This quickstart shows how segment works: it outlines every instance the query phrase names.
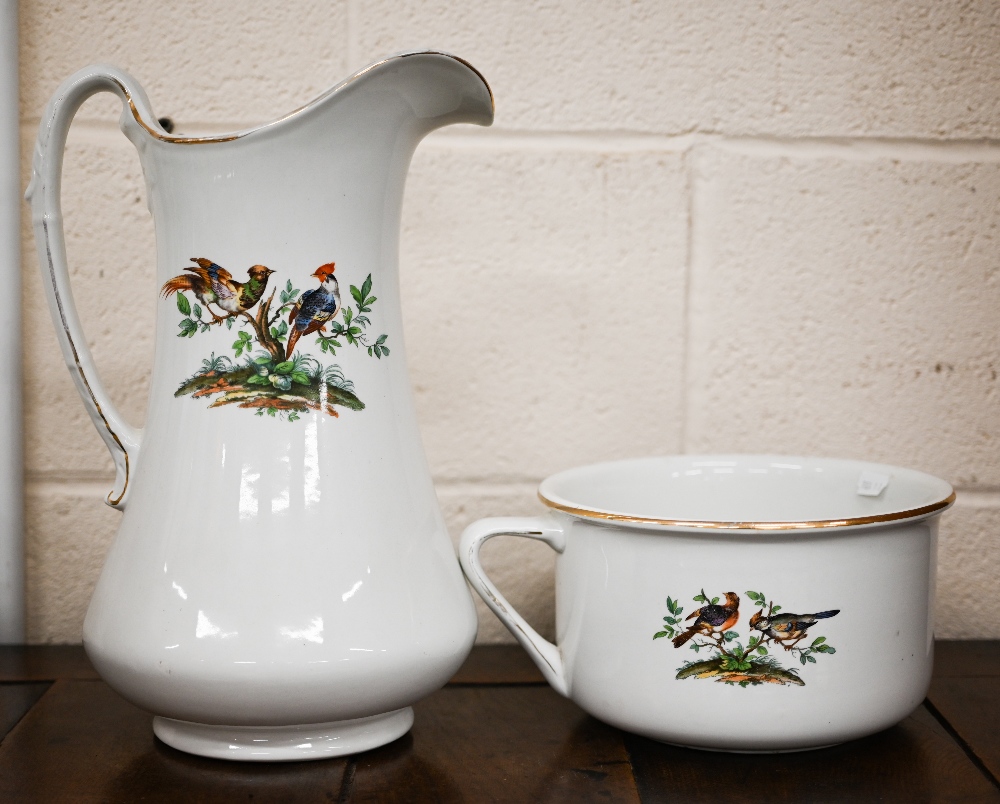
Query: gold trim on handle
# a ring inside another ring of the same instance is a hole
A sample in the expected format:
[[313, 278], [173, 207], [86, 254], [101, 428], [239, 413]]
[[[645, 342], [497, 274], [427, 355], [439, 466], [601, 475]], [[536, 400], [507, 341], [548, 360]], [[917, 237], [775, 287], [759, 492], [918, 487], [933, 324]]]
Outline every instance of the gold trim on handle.
[[945, 499], [925, 506], [898, 512], [869, 516], [840, 519], [788, 522], [728, 521], [712, 521], [665, 519], [619, 514], [561, 504], [546, 498], [539, 490], [538, 495], [541, 502], [549, 507], [574, 516], [631, 524], [654, 525], [669, 527], [680, 527], [707, 530], [745, 530], [776, 531], [839, 528], [882, 523], [920, 517], [945, 509], [955, 502], [956, 496], [954, 491]]
[[110, 506], [117, 507], [123, 499], [127, 491], [130, 478], [130, 467], [128, 451], [117, 434], [112, 428], [92, 388], [79, 356], [73, 337], [68, 324], [56, 277], [56, 271], [50, 244], [47, 220], [43, 220], [42, 225], [44, 234], [49, 277], [60, 318], [62, 328], [72, 353], [76, 369], [98, 414], [108, 432], [120, 449], [124, 459], [124, 481], [122, 491], [116, 498], [112, 499], [113, 489], [108, 494], [105, 501]]

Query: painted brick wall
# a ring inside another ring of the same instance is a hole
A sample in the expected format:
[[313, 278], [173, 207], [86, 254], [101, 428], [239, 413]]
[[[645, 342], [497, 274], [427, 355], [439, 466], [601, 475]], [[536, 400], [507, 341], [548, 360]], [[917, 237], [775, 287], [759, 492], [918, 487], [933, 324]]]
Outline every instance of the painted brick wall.
[[[21, 0], [22, 123], [25, 180], [40, 112], [58, 83], [86, 62], [107, 61], [129, 70], [144, 85], [156, 110], [188, 133], [239, 129], [285, 114], [367, 62], [401, 49], [432, 47], [460, 54], [486, 74], [498, 100], [493, 129], [445, 129], [420, 146], [407, 186], [401, 259], [407, 338], [424, 440], [452, 535], [477, 516], [539, 512], [533, 487], [545, 474], [583, 462], [654, 453], [765, 450], [865, 458], [916, 467], [945, 477], [959, 489], [959, 504], [943, 519], [937, 633], [949, 637], [1000, 637], [1000, 621], [963, 618], [962, 605], [992, 595], [1000, 570], [1000, 241], [1000, 5], [990, 2], [665, 2], [440, 2], [435, 0], [262, 3], [125, 0]], [[102, 505], [112, 466], [74, 391], [51, 332], [25, 215], [24, 267], [29, 636], [33, 642], [77, 642], [87, 601], [120, 515]], [[137, 159], [117, 128], [117, 102], [105, 96], [88, 102], [75, 123], [66, 160], [64, 207], [75, 289], [93, 351], [116, 398], [137, 425], [144, 411], [154, 309], [153, 240]], [[487, 564], [514, 604], [549, 634], [552, 629], [552, 556], [544, 546], [506, 539], [487, 548]], [[507, 632], [481, 607], [480, 641], [508, 641]]]

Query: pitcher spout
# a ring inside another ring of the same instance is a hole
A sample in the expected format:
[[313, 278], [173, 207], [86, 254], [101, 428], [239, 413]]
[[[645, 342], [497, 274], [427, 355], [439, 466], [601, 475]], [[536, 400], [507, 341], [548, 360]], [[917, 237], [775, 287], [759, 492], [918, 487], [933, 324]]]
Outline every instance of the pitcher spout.
[[[406, 128], [405, 121], [393, 113], [404, 113], [413, 125], [409, 132], [417, 135], [414, 143], [431, 131], [444, 126], [461, 123], [488, 126], [493, 122], [495, 109], [493, 93], [482, 74], [464, 59], [442, 51], [421, 50], [397, 53], [374, 62], [298, 109], [278, 120], [250, 130], [219, 137], [197, 138], [197, 141], [238, 139], [246, 135], [281, 128], [302, 119], [333, 114], [341, 126], [344, 122], [341, 116], [351, 105], [352, 96], [363, 95], [377, 98], [383, 113], [382, 124]], [[185, 138], [155, 136], [161, 139], [179, 141]]]
[[411, 105], [414, 115], [427, 126], [426, 132], [447, 125], [461, 123], [488, 126], [493, 122], [495, 110], [493, 93], [482, 74], [467, 61], [451, 54], [435, 51], [413, 51], [395, 54], [377, 62], [362, 70], [344, 84], [349, 84], [372, 73], [383, 73], [396, 79], [397, 87]]
[[427, 133], [444, 126], [459, 123], [490, 126], [494, 118], [494, 96], [484, 77], [464, 59], [444, 52], [425, 50], [398, 53], [372, 63], [305, 106], [265, 128], [287, 124], [301, 118], [326, 117], [333, 126], [343, 126], [346, 114], [357, 108], [352, 101], [377, 99], [379, 114], [377, 120], [364, 112], [354, 112], [356, 124], [397, 129], [412, 149]]

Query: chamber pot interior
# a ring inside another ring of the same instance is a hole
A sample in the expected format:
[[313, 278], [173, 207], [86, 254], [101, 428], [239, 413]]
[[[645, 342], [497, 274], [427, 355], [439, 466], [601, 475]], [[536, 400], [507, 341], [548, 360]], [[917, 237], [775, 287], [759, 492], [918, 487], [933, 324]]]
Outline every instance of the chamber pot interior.
[[673, 522], [730, 523], [804, 523], [921, 515], [927, 507], [944, 506], [954, 493], [950, 485], [941, 479], [910, 469], [851, 460], [754, 455], [718, 455], [714, 456], [666, 456], [612, 462], [571, 469], [548, 478], [539, 488], [539, 496], [550, 506], [578, 515]]

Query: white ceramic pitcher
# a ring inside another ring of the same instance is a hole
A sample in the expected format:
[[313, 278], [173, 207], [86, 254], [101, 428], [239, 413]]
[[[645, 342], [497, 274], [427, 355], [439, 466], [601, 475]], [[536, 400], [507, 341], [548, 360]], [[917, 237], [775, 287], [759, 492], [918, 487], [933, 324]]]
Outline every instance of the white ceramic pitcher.
[[[140, 86], [121, 70], [98, 65], [78, 72], [59, 88], [42, 118], [29, 193], [45, 289], [62, 351], [87, 410], [114, 458], [118, 476], [107, 503], [125, 512], [83, 624], [86, 651], [103, 678], [124, 697], [155, 714], [155, 734], [175, 748], [208, 756], [253, 760], [309, 759], [355, 752], [392, 741], [410, 729], [413, 703], [444, 684], [466, 657], [476, 635], [476, 615], [438, 506], [419, 437], [404, 351], [397, 276], [398, 238], [404, 182], [413, 150], [427, 133], [449, 123], [491, 124], [493, 97], [482, 76], [463, 60], [440, 52], [413, 52], [378, 61], [284, 119], [247, 131], [215, 137], [172, 137], [159, 125]], [[122, 419], [96, 373], [70, 290], [60, 212], [60, 172], [68, 127], [82, 101], [103, 90], [122, 99], [121, 129], [139, 151], [156, 233], [159, 296], [155, 354], [145, 429], [138, 430]]]

